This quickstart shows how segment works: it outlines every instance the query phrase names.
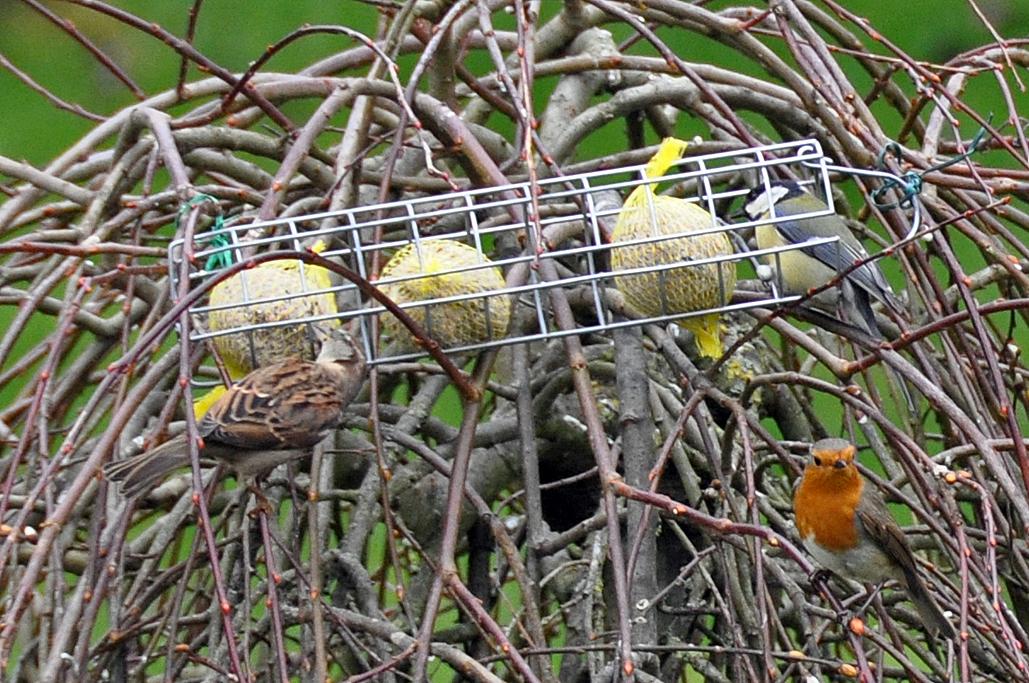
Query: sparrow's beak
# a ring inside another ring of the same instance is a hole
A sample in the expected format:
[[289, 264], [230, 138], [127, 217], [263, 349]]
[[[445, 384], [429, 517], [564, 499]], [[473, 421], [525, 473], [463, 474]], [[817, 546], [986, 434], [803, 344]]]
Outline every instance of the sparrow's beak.
[[329, 329], [322, 325], [317, 323], [312, 323], [306, 326], [306, 335], [309, 341], [316, 344], [321, 345], [329, 338], [330, 334]]

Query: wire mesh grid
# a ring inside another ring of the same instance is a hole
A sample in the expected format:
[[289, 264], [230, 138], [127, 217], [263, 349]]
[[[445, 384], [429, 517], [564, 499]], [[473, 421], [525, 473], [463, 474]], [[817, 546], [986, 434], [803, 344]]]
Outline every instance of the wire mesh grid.
[[[607, 332], [615, 327], [656, 323], [759, 306], [772, 307], [798, 299], [772, 286], [766, 298], [687, 311], [661, 310], [659, 315], [626, 318], [613, 315], [608, 304], [616, 276], [608, 266], [610, 249], [727, 232], [736, 248], [730, 253], [618, 270], [617, 276], [655, 273], [659, 283], [674, 270], [716, 265], [721, 290], [725, 268], [752, 267], [757, 257], [776, 259], [778, 254], [836, 238], [761, 250], [748, 249], [738, 231], [755, 225], [754, 221], [728, 223], [716, 218], [751, 186], [779, 178], [796, 178], [827, 201], [825, 209], [789, 218], [794, 220], [834, 213], [829, 183], [830, 163], [816, 140], [804, 140], [680, 159], [662, 178], [647, 178], [644, 164], [472, 190], [268, 221], [223, 226], [219, 231], [195, 235], [189, 276], [192, 289], [219, 272], [201, 267], [211, 256], [229, 251], [237, 262], [258, 251], [307, 248], [320, 239], [325, 247], [320, 255], [338, 261], [368, 279], [375, 256], [381, 265], [404, 246], [418, 268], [397, 276], [386, 271], [374, 284], [392, 292], [404, 287], [421, 295], [399, 303], [451, 354], [572, 334]], [[334, 320], [358, 326], [369, 363], [405, 361], [424, 355], [398, 332], [380, 345], [372, 344], [373, 316], [393, 317], [381, 306], [363, 299], [354, 283], [325, 281], [321, 270], [297, 260], [286, 267], [291, 279], [269, 291], [262, 267], [241, 271], [232, 301], [204, 301], [192, 307], [192, 342], [228, 337], [243, 341], [256, 367], [273, 331], [297, 330], [309, 323]], [[659, 233], [611, 244], [609, 239], [626, 195], [645, 184], [675, 189], [676, 195], [707, 210], [711, 224], [698, 229]], [[547, 307], [547, 293], [554, 288], [578, 289], [577, 329], [557, 330]], [[447, 339], [448, 306], [457, 306], [487, 319], [477, 338]], [[174, 293], [185, 246], [179, 237], [168, 246]], [[545, 283], [539, 274], [538, 260], [555, 259], [560, 280]], [[490, 325], [497, 311], [509, 311], [520, 326]], [[459, 256], [438, 246], [445, 241], [466, 245]], [[458, 282], [458, 287], [443, 287], [447, 277]], [[330, 296], [331, 305], [312, 305]], [[511, 274], [521, 267], [521, 282]], [[501, 282], [497, 269], [508, 278]]]

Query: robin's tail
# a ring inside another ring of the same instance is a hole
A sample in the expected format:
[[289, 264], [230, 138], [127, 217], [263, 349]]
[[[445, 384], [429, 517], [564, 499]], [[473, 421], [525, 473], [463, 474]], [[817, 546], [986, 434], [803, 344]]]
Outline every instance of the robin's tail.
[[189, 459], [185, 437], [180, 435], [154, 449], [126, 459], [108, 464], [104, 468], [104, 477], [113, 482], [120, 482], [124, 495], [128, 498], [148, 492], [154, 488], [167, 476], [175, 470], [189, 465]]
[[937, 605], [920, 577], [912, 572], [906, 572], [907, 594], [915, 606], [927, 629], [934, 635], [940, 635], [949, 639], [954, 639], [957, 634], [954, 628]]

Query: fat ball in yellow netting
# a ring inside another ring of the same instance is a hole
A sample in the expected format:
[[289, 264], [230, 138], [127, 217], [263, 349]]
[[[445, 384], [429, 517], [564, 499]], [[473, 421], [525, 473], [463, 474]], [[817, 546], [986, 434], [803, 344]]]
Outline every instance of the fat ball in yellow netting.
[[[611, 264], [614, 272], [643, 267], [682, 263], [684, 267], [615, 277], [614, 282], [630, 307], [646, 317], [681, 314], [724, 306], [730, 301], [736, 282], [735, 264], [730, 261], [691, 266], [691, 261], [733, 254], [731, 242], [725, 233], [686, 235], [665, 240], [619, 246], [622, 242], [700, 231], [714, 227], [717, 223], [710, 213], [699, 206], [684, 199], [655, 194], [652, 182], [635, 188], [620, 210], [612, 236]], [[713, 313], [681, 319], [675, 322], [693, 333], [700, 353], [708, 357], [719, 357], [723, 352], [719, 327], [719, 314]], [[645, 168], [646, 178], [657, 179], [664, 175], [685, 150], [687, 142], [673, 138], [666, 138]]]
[[[381, 270], [381, 279], [419, 275], [424, 276], [380, 285], [380, 290], [398, 304], [403, 304], [467, 294], [495, 292], [506, 287], [502, 271], [496, 266], [489, 267], [490, 260], [468, 245], [449, 239], [434, 239], [408, 244], [395, 253]], [[457, 301], [406, 308], [408, 314], [445, 348], [450, 348], [486, 342], [503, 338], [507, 333], [511, 309], [510, 296], [493, 294]], [[382, 332], [405, 348], [415, 348], [414, 340], [404, 326], [393, 316], [387, 313], [382, 316]], [[451, 272], [457, 268], [481, 266], [472, 270]]]
[[[333, 315], [338, 312], [334, 294], [328, 291], [332, 285], [329, 270], [296, 260], [278, 260], [264, 263], [254, 268], [241, 271], [213, 288], [208, 299], [211, 307], [229, 306], [208, 313], [208, 328], [214, 332], [263, 323], [305, 319], [318, 316]], [[255, 369], [293, 357], [313, 361], [317, 351], [309, 341], [306, 322], [211, 337], [210, 341], [222, 360], [231, 379], [238, 380]], [[218, 387], [194, 401], [194, 413], [200, 418], [224, 391], [225, 387]], [[328, 245], [319, 239], [310, 249], [320, 254]], [[340, 321], [329, 318], [319, 324], [336, 328]], [[264, 301], [259, 300], [280, 297], [290, 297], [282, 300]]]

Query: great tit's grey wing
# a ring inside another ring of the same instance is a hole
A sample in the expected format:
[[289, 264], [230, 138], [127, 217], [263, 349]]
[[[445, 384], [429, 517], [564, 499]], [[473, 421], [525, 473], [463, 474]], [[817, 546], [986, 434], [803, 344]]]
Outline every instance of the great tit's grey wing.
[[343, 406], [338, 370], [293, 358], [255, 370], [231, 388], [212, 406], [197, 428], [204, 439], [244, 449], [299, 449], [311, 447], [320, 442], [327, 430], [338, 423]]
[[[856, 261], [867, 258], [867, 254], [850, 243], [854, 238], [850, 236], [830, 243], [824, 243], [801, 246], [802, 251], [837, 272], [842, 272], [852, 266]], [[796, 220], [786, 220], [774, 225], [788, 244], [802, 245], [813, 237], [831, 237], [839, 235], [821, 221], [842, 220], [834, 216], [821, 217]], [[889, 284], [876, 263], [867, 263], [848, 274], [848, 279], [873, 297], [888, 305], [896, 310], [896, 302], [890, 290]]]

